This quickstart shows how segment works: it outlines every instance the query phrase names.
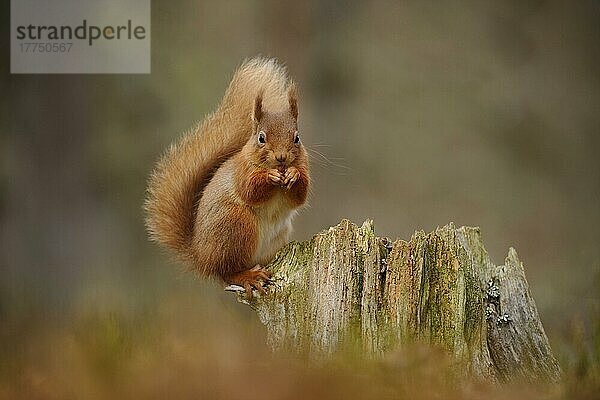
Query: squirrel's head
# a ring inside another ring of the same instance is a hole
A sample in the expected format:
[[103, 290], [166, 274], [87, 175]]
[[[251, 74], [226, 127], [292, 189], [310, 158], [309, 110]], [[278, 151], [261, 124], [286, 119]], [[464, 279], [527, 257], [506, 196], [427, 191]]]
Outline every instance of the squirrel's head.
[[304, 156], [304, 149], [299, 136], [298, 127], [298, 116], [297, 93], [296, 85], [293, 82], [288, 89], [288, 109], [282, 112], [275, 113], [269, 112], [263, 109], [263, 96], [260, 92], [255, 99], [252, 116], [253, 128], [254, 126], [253, 135], [248, 144], [255, 150], [251, 153], [255, 156], [255, 163], [266, 168], [280, 168], [290, 166], [299, 157]]

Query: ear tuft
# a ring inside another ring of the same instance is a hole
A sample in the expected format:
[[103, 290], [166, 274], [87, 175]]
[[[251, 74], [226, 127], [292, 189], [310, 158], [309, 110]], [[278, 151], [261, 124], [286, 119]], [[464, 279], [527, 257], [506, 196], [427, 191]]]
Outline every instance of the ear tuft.
[[254, 104], [252, 116], [252, 118], [255, 124], [259, 123], [263, 115], [262, 107], [263, 97], [263, 91], [260, 91], [257, 95], [255, 99]]
[[290, 109], [290, 113], [296, 121], [298, 118], [298, 91], [297, 86], [295, 82], [291, 82], [288, 89], [288, 100]]

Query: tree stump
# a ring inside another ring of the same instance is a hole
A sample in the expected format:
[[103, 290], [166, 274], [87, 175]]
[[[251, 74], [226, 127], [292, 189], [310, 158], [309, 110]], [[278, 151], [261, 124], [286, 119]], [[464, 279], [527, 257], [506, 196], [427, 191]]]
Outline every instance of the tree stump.
[[501, 382], [516, 379], [557, 381], [562, 373], [550, 347], [527, 283], [522, 265], [515, 250], [511, 247], [503, 265], [494, 266], [483, 245], [479, 228], [455, 227], [452, 223], [427, 234], [422, 231], [415, 232], [409, 241], [380, 238], [375, 235], [372, 221], [367, 221], [360, 227], [345, 219], [340, 224], [316, 235], [310, 241], [293, 242], [284, 247], [268, 267], [275, 274], [267, 295], [247, 300], [242, 292], [238, 292], [238, 299], [252, 307], [266, 327], [271, 348], [289, 351], [307, 351], [312, 354], [325, 355], [338, 351], [349, 345], [358, 346], [365, 357], [373, 358], [415, 342], [424, 342], [443, 349], [465, 365], [471, 375]]

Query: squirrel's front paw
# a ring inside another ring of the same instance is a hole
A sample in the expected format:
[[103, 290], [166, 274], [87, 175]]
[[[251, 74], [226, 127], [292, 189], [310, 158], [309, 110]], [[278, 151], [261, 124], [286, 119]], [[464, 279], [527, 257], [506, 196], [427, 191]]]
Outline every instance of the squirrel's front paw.
[[226, 279], [228, 283], [244, 287], [248, 299], [252, 299], [252, 292], [254, 288], [262, 294], [266, 294], [265, 283], [269, 283], [272, 273], [257, 264], [254, 268], [234, 274]]
[[291, 166], [286, 170], [283, 181], [283, 185], [288, 189], [290, 189], [293, 184], [299, 179], [300, 175], [300, 173], [296, 167]]
[[275, 169], [269, 169], [267, 173], [267, 177], [269, 182], [274, 185], [283, 185], [284, 180], [284, 176], [279, 170]]

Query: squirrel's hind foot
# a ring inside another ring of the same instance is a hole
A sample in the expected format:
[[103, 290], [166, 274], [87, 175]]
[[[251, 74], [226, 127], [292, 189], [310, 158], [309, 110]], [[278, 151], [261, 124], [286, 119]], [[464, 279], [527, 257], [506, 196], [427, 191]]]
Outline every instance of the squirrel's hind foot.
[[272, 273], [259, 265], [256, 266], [248, 270], [233, 274], [226, 279], [227, 283], [240, 286], [245, 289], [247, 298], [251, 300], [253, 288], [257, 290], [262, 294], [266, 294], [265, 288], [270, 281]]

